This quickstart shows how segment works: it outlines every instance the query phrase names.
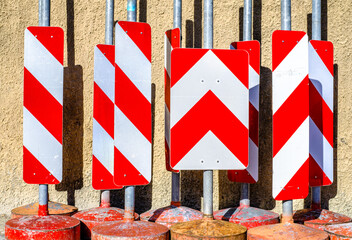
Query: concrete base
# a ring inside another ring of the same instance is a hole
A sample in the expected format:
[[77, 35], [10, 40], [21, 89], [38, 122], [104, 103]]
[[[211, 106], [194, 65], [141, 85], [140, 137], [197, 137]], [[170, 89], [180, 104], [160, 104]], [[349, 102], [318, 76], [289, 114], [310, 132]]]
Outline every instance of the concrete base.
[[325, 231], [329, 234], [330, 238], [330, 240], [343, 240], [352, 239], [352, 223], [346, 223], [342, 224], [338, 224], [326, 226]]
[[246, 240], [246, 231], [247, 231], [246, 227], [236, 224], [225, 221], [214, 220], [203, 218], [205, 219], [175, 224], [170, 228], [171, 236], [172, 240], [180, 239], [185, 240], [200, 240], [198, 239], [211, 240], [219, 239], [226, 240]]
[[23, 217], [12, 219], [6, 222], [5, 227], [5, 235], [6, 239], [13, 240], [23, 239], [30, 240], [45, 240], [49, 239], [62, 240], [80, 240], [80, 222], [76, 219], [66, 216], [27, 216]]
[[140, 215], [140, 219], [143, 221], [148, 221], [157, 223], [165, 226], [169, 228], [176, 223], [185, 222], [196, 220], [199, 220], [203, 218], [203, 213], [199, 211], [187, 207], [181, 206], [170, 206], [162, 208], [148, 211]]
[[154, 223], [142, 221], [122, 221], [120, 222], [116, 222], [106, 223], [96, 226], [92, 230], [92, 240], [139, 240], [143, 239], [152, 240], [169, 240], [169, 229], [162, 225]]
[[279, 223], [279, 214], [269, 211], [252, 207], [241, 206], [236, 208], [230, 208], [217, 211], [214, 212], [214, 219], [227, 221], [243, 225], [248, 229], [259, 226]]
[[[49, 215], [61, 215], [70, 216], [79, 210], [76, 207], [64, 204], [49, 201], [48, 205]], [[26, 216], [30, 216], [37, 215], [38, 213], [38, 209], [39, 205], [37, 201], [36, 203], [32, 203], [27, 205], [12, 209], [11, 212], [11, 218], [14, 218]]]

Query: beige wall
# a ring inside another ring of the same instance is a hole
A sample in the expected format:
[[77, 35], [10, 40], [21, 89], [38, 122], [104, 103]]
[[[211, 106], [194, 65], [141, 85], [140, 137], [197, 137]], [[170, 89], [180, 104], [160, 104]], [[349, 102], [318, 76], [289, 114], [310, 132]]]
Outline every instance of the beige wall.
[[[51, 6], [51, 25], [63, 27], [65, 34], [64, 146], [64, 181], [56, 186], [50, 186], [50, 199], [57, 202], [75, 204], [80, 210], [98, 206], [100, 193], [91, 188], [92, 131], [93, 63], [93, 49], [96, 44], [104, 43], [105, 0], [96, 0], [54, 0]], [[28, 26], [37, 25], [37, 0], [12, 1], [8, 0], [0, 0], [0, 81], [0, 214], [9, 215], [11, 209], [37, 200], [37, 192], [38, 186], [25, 184], [22, 179], [22, 115], [23, 71], [23, 47], [24, 29]], [[334, 185], [323, 188], [323, 207], [352, 216], [352, 193], [351, 188], [352, 158], [352, 126], [351, 122], [352, 102], [352, 49], [351, 45], [352, 31], [351, 1], [336, 0], [332, 1], [323, 0], [325, 7], [323, 11], [323, 36], [334, 43], [335, 49], [336, 97], [336, 112], [335, 159], [336, 173]], [[140, 213], [151, 208], [156, 208], [170, 204], [170, 174], [164, 169], [164, 141], [163, 50], [163, 32], [172, 27], [172, 1], [140, 0], [138, 17], [140, 21], [146, 21], [151, 25], [153, 49], [152, 81], [155, 87], [155, 112], [153, 180], [150, 185], [137, 188], [136, 210]], [[251, 187], [252, 205], [281, 212], [281, 203], [273, 200], [271, 196], [271, 71], [271, 35], [273, 31], [280, 28], [280, 0], [254, 0], [254, 38], [261, 41], [262, 47], [260, 137], [260, 181]], [[243, 6], [243, 0], [214, 0], [214, 48], [228, 48], [231, 42], [239, 39], [240, 12]], [[202, 47], [202, 0], [187, 1], [183, 0], [182, 45], [188, 47]], [[239, 198], [239, 185], [228, 181], [225, 172], [214, 171], [214, 209], [237, 205]], [[200, 209], [202, 194], [202, 172], [183, 172], [182, 177], [182, 198], [185, 205]], [[292, 0], [292, 29], [307, 31], [308, 16], [311, 12], [311, 0]], [[126, 1], [115, 1], [115, 20], [126, 20]], [[114, 191], [112, 199], [113, 205], [122, 207], [123, 191]], [[305, 206], [309, 201], [297, 200], [294, 205], [297, 210]]]

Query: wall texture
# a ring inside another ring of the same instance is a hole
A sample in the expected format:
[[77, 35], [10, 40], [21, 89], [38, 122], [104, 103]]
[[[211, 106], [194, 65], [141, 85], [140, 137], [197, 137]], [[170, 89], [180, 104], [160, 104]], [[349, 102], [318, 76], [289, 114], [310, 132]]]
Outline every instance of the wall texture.
[[[61, 26], [65, 32], [64, 135], [64, 179], [61, 184], [49, 187], [50, 200], [75, 205], [80, 209], [84, 209], [99, 206], [100, 192], [91, 188], [92, 136], [93, 59], [93, 51], [95, 44], [104, 43], [105, 0], [54, 0], [51, 9], [51, 26]], [[9, 1], [1, 0], [0, 5], [0, 156], [0, 214], [5, 218], [9, 216], [11, 209], [37, 200], [38, 185], [26, 185], [22, 179], [22, 128], [23, 60], [24, 28], [38, 24], [38, 0]], [[350, 28], [352, 24], [352, 6], [349, 1], [337, 0], [333, 1], [323, 0], [323, 39], [333, 41], [335, 48], [335, 71], [336, 79], [335, 112], [335, 180], [333, 185], [322, 189], [322, 203], [325, 208], [352, 216], [352, 193], [351, 189], [352, 159], [352, 83], [351, 79], [352, 71], [352, 32]], [[158, 208], [170, 203], [171, 174], [164, 169], [164, 119], [163, 34], [165, 30], [172, 28], [173, 1], [141, 0], [138, 3], [138, 21], [150, 23], [152, 30], [152, 78], [154, 94], [154, 117], [153, 180], [150, 185], [136, 188], [136, 210], [140, 213], [152, 208]], [[281, 212], [281, 203], [273, 200], [271, 196], [271, 128], [271, 35], [273, 31], [280, 28], [280, 0], [254, 0], [254, 28], [253, 37], [261, 42], [262, 57], [260, 102], [261, 106], [260, 121], [260, 181], [251, 187], [251, 195], [252, 205]], [[214, 0], [214, 48], [228, 48], [231, 41], [240, 40], [243, 8], [243, 0]], [[186, 47], [202, 48], [202, 0], [183, 0], [182, 45]], [[239, 184], [228, 182], [225, 171], [214, 171], [214, 210], [235, 205], [239, 202]], [[198, 171], [182, 172], [182, 200], [185, 205], [198, 209], [202, 207], [202, 173]], [[292, 2], [292, 29], [307, 31], [311, 36], [311, 0], [297, 0]], [[126, 20], [126, 1], [115, 1], [115, 20]], [[123, 190], [112, 192], [112, 205], [123, 207]], [[309, 198], [293, 202], [296, 210], [309, 205]]]

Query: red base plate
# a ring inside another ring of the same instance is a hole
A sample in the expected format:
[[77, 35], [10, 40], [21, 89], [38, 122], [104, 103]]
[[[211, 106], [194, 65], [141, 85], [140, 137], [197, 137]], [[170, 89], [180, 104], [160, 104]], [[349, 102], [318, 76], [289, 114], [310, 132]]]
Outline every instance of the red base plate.
[[[48, 205], [49, 215], [63, 215], [70, 216], [79, 210], [76, 207], [69, 205], [53, 202], [49, 201]], [[38, 206], [39, 206], [38, 202], [34, 203], [33, 203], [16, 208], [12, 209], [11, 212], [11, 218], [15, 218], [24, 216], [28, 216], [37, 215], [38, 213]]]
[[338, 224], [326, 226], [325, 231], [329, 234], [330, 238], [330, 240], [337, 240], [348, 239], [352, 239], [352, 223], [345, 223], [343, 224]]
[[275, 213], [271, 211], [245, 206], [241, 206], [236, 208], [230, 208], [217, 211], [214, 212], [214, 219], [221, 220], [229, 221], [234, 223], [243, 225], [249, 229], [258, 226], [279, 223], [279, 214]]

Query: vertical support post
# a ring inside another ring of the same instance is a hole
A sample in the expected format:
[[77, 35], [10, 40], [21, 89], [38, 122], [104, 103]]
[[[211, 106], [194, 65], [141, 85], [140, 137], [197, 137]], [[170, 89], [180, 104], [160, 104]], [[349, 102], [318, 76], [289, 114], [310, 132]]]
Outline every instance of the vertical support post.
[[[171, 205], [180, 205], [180, 173], [178, 173], [172, 172], [172, 188]], [[182, 0], [174, 0], [173, 19], [173, 28], [179, 28], [182, 36]], [[181, 48], [181, 44], [180, 42], [180, 46]]]
[[[281, 30], [291, 30], [291, 0], [281, 0]], [[283, 210], [281, 222], [283, 223], [288, 222], [293, 222], [293, 201], [291, 200], [287, 200], [282, 203]]]
[[127, 3], [127, 21], [130, 21], [135, 22], [136, 20], [136, 0], [128, 0]]
[[[105, 44], [112, 45], [113, 45], [113, 35], [114, 15], [114, 0], [106, 0], [105, 20]], [[102, 207], [106, 208], [110, 207], [110, 192], [109, 190], [105, 190], [101, 192], [101, 200], [100, 207]]]
[[[248, 41], [252, 39], [252, 0], [244, 0], [244, 4], [243, 23], [243, 41]], [[250, 185], [247, 183], [241, 183], [241, 195], [240, 206], [249, 206], [250, 204]]]
[[[48, 207], [48, 185], [46, 184], [40, 184], [39, 187], [39, 200], [38, 215], [41, 216], [46, 216], [49, 214]], [[39, 19], [39, 26], [50, 26], [50, 0], [39, 0], [39, 15], [38, 13]]]
[[[315, 40], [321, 40], [321, 0], [312, 0], [312, 39]], [[314, 209], [321, 209], [321, 187], [312, 187], [312, 203], [311, 208]]]
[[[204, 217], [207, 218], [213, 218], [213, 170], [205, 170], [203, 173], [203, 185], [204, 213]], [[210, 49], [214, 48], [213, 47], [213, 0], [204, 0], [204, 33], [203, 48]]]

